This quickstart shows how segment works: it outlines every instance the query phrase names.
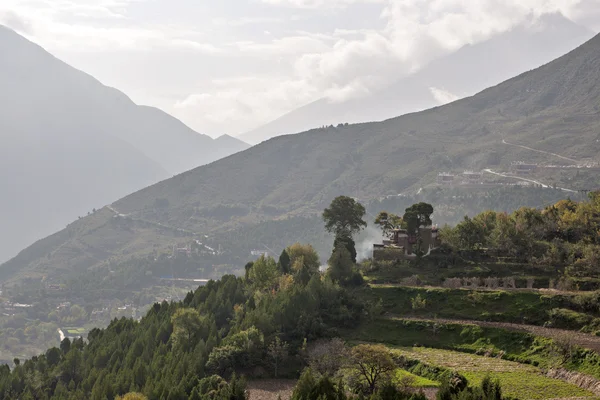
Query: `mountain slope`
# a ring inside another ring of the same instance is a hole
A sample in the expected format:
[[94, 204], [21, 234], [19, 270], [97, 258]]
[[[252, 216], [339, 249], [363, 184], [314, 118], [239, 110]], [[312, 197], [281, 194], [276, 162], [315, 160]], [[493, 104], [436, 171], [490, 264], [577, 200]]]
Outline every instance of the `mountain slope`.
[[249, 143], [258, 143], [275, 136], [299, 132], [318, 127], [346, 123], [377, 121], [407, 113], [426, 109], [438, 105], [442, 100], [470, 96], [490, 86], [537, 67], [558, 57], [594, 36], [592, 32], [576, 24], [559, 14], [547, 15], [536, 21], [499, 35], [479, 44], [466, 46], [451, 54], [433, 62], [420, 71], [366, 97], [339, 102], [332, 102], [327, 99], [320, 99], [293, 111], [267, 124], [239, 137]]
[[223, 145], [207, 136], [198, 134], [171, 116], [155, 108], [137, 106], [127, 96], [115, 89], [107, 87], [88, 75], [69, 66], [9, 29], [0, 26], [0, 183], [4, 189], [0, 209], [3, 239], [0, 243], [0, 260], [5, 260], [25, 245], [63, 227], [69, 221], [126, 194], [168, 177], [246, 148], [242, 142]]
[[[291, 215], [314, 215], [324, 208], [335, 195], [348, 194], [367, 200], [419, 187], [432, 181], [439, 171], [450, 170], [498, 168], [519, 160], [547, 160], [548, 155], [504, 144], [503, 139], [575, 159], [590, 158], [600, 162], [600, 34], [570, 53], [533, 71], [521, 75], [471, 97], [440, 107], [380, 122], [309, 131], [302, 134], [277, 137], [243, 152], [166, 180], [119, 200], [111, 206], [122, 216], [118, 217], [106, 208], [96, 215], [78, 222], [70, 228], [25, 250], [16, 258], [0, 267], [0, 279], [15, 277], [15, 272], [32, 275], [55, 272], [58, 268], [82, 269], [100, 264], [111, 257], [120, 257], [138, 253], [149, 253], [170, 228], [172, 239], [226, 229]], [[91, 257], [85, 248], [103, 250]], [[148, 231], [153, 225], [155, 234], [150, 241]], [[173, 242], [165, 239], [161, 244], [167, 248]], [[127, 229], [118, 227], [119, 223], [127, 225]]]

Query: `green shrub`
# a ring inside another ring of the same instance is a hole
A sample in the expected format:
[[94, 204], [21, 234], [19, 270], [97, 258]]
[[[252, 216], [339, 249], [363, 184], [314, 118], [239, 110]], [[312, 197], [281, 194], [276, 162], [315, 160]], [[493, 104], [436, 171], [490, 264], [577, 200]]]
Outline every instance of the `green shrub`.
[[416, 297], [411, 299], [411, 303], [413, 311], [414, 310], [422, 310], [426, 308], [427, 306], [427, 300], [420, 295], [422, 294], [418, 294]]
[[589, 324], [593, 319], [591, 316], [581, 313], [567, 309], [561, 308], [554, 308], [548, 312], [549, 321], [548, 325], [556, 328], [571, 329], [579, 329], [584, 326]]

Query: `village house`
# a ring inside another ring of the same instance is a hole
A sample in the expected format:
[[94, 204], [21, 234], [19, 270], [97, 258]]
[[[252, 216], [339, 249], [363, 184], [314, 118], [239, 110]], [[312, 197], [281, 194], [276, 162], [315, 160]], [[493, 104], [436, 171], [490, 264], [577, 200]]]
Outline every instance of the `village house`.
[[[392, 260], [407, 259], [416, 257], [414, 250], [416, 249], [418, 240], [417, 235], [410, 235], [406, 229], [394, 229], [389, 240], [385, 240], [380, 244], [374, 244], [373, 255], [373, 260]], [[421, 244], [423, 251], [428, 254], [432, 250], [440, 246], [439, 233], [437, 226], [431, 227], [423, 227], [419, 228]]]

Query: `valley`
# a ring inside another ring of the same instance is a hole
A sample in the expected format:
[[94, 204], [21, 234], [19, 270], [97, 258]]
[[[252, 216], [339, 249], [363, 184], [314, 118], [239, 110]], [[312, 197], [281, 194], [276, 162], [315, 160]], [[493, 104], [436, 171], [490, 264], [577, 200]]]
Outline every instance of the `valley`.
[[[543, 12], [532, 26], [519, 24], [474, 46], [463, 47], [380, 91], [332, 105], [323, 98], [251, 133], [255, 147], [225, 134], [215, 139], [199, 133], [160, 109], [136, 104], [123, 93], [70, 66], [13, 31], [0, 25], [0, 50], [13, 56], [0, 59], [0, 130], [0, 182], [6, 190], [0, 213], [5, 237], [0, 245], [0, 259], [23, 249], [0, 266], [0, 400], [237, 400], [260, 399], [323, 400], [569, 400], [600, 398], [600, 35], [583, 42], [592, 33], [557, 13]], [[232, 83], [213, 77], [211, 83], [190, 82], [190, 94], [173, 102], [181, 114], [213, 97], [207, 92]], [[439, 89], [453, 81], [464, 90], [460, 99], [438, 106], [430, 103]], [[173, 42], [216, 59], [224, 54], [199, 42], [177, 39]], [[205, 117], [217, 125], [241, 112], [236, 108], [209, 115]], [[489, 77], [469, 79], [475, 69], [488, 65]], [[300, 134], [283, 134], [304, 125]]]
[[[163, 398], [187, 391], [182, 385], [169, 389], [162, 382], [172, 379], [189, 384], [196, 391], [206, 390], [192, 378], [165, 372], [153, 379], [130, 375], [129, 368], [110, 355], [144, 351], [154, 370], [169, 342], [168, 363], [192, 363], [193, 354], [200, 355], [206, 364], [195, 366], [230, 378], [229, 385], [237, 385], [235, 372], [248, 377], [251, 396], [293, 398], [302, 390], [329, 390], [343, 384], [370, 392], [346, 358], [355, 363], [380, 363], [388, 369], [377, 379], [390, 380], [399, 392], [430, 398], [447, 390], [471, 391], [484, 390], [490, 379], [501, 387], [503, 397], [535, 400], [596, 398], [600, 393], [600, 321], [600, 277], [594, 255], [599, 245], [597, 237], [600, 192], [593, 192], [587, 201], [562, 200], [541, 209], [521, 208], [509, 214], [486, 211], [440, 230], [441, 244], [432, 251], [408, 259], [402, 249], [398, 250], [396, 261], [366, 259], [355, 265], [342, 235], [355, 224], [362, 227], [367, 210], [348, 196], [337, 198], [323, 214], [327, 229], [338, 238], [326, 271], [320, 272], [320, 258], [312, 246], [296, 244], [286, 248], [278, 259], [264, 255], [246, 265], [240, 277], [228, 275], [194, 289], [182, 287], [180, 300], [174, 295], [139, 311], [128, 304], [117, 308], [122, 317], [109, 310], [111, 320], [106, 330], [90, 329], [87, 341], [76, 338], [86, 330], [75, 326], [78, 307], [64, 302], [52, 313], [71, 325], [59, 329], [66, 338], [61, 342], [56, 367], [44, 366], [54, 350], [21, 365], [20, 360], [14, 360], [14, 374], [41, 362], [37, 368], [49, 368], [72, 380], [79, 395], [85, 395], [85, 377], [113, 364], [123, 382], [113, 385], [97, 380], [91, 393], [110, 391], [144, 390], [148, 398]], [[69, 354], [80, 354], [80, 372], [68, 372]], [[127, 357], [135, 370], [141, 371], [141, 358]], [[225, 334], [220, 342], [211, 337], [219, 326]], [[409, 223], [411, 206], [402, 217], [401, 224]], [[22, 303], [13, 305], [33, 312], [36, 308]], [[10, 375], [0, 378], [0, 393]], [[359, 213], [354, 217], [344, 214], [355, 208]], [[91, 299], [95, 295], [84, 289], [81, 294]], [[448, 380], [457, 384], [458, 389], [447, 388]], [[261, 382], [261, 377], [277, 378], [269, 383]], [[298, 369], [309, 366], [298, 379]], [[112, 346], [108, 353], [92, 354]], [[208, 344], [213, 350], [200, 353]], [[227, 385], [218, 390], [235, 390]], [[142, 334], [154, 330], [156, 336]]]

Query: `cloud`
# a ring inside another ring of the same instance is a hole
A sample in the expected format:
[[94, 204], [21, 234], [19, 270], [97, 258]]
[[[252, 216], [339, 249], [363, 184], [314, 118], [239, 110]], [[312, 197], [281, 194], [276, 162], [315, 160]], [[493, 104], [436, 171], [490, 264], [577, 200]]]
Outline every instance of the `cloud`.
[[329, 46], [322, 40], [316, 38], [305, 36], [289, 36], [281, 38], [276, 38], [269, 41], [260, 43], [252, 41], [241, 41], [234, 44], [240, 52], [250, 52], [266, 54], [288, 55], [307, 54], [316, 54], [329, 51]]
[[128, 10], [132, 4], [145, 2], [142, 0], [3, 0], [0, 6], [0, 21], [37, 42], [51, 51], [64, 50], [82, 52], [91, 52], [120, 50], [139, 51], [164, 48], [192, 50], [203, 53], [214, 53], [222, 51], [213, 44], [198, 39], [202, 34], [193, 30], [167, 24], [141, 24], [130, 21]]
[[263, 3], [278, 6], [294, 8], [305, 9], [341, 8], [356, 4], [381, 4], [386, 2], [388, 0], [262, 0]]
[[[145, 78], [129, 79], [143, 86], [139, 91], [148, 94], [135, 100], [165, 108], [197, 129], [217, 133], [239, 133], [274, 119], [293, 109], [323, 97], [336, 102], [367, 95], [420, 68], [429, 62], [468, 43], [474, 44], [546, 13], [561, 12], [568, 17], [600, 28], [600, 0], [258, 0], [254, 1], [228, 0], [228, 7], [195, 0], [181, 0], [176, 4], [167, 0], [1, 0], [0, 5], [0, 21], [24, 34], [52, 52], [69, 55], [69, 63], [135, 53], [139, 60], [153, 60], [153, 73], [137, 73]], [[432, 94], [440, 104], [454, 100], [457, 95], [442, 88], [430, 88]], [[124, 74], [125, 67], [117, 70], [108, 62], [103, 62], [105, 76]], [[86, 61], [96, 69], [102, 75], [99, 64]], [[135, 74], [137, 69], [131, 66], [128, 73]], [[159, 72], [162, 78], [160, 84], [156, 82]], [[127, 78], [119, 78], [118, 83], [127, 82]]]
[[[561, 12], [568, 16], [574, 15], [583, 3], [598, 4], [598, 0], [417, 0], [390, 0], [383, 3], [381, 16], [385, 27], [377, 30], [361, 29], [336, 29], [331, 36], [333, 40], [328, 51], [308, 52], [299, 55], [294, 63], [296, 76], [315, 86], [333, 101], [340, 101], [373, 91], [418, 69], [435, 59], [468, 44], [475, 44], [547, 13]], [[334, 6], [348, 6], [361, 1], [269, 0], [271, 4], [316, 8], [326, 8]], [[434, 94], [445, 101], [454, 97], [437, 89]]]
[[441, 105], [445, 104], [450, 103], [459, 99], [460, 97], [446, 90], [433, 87], [429, 87], [430, 91], [436, 101]]
[[27, 34], [32, 32], [32, 28], [30, 23], [28, 20], [12, 11], [8, 10], [2, 12], [0, 9], [0, 23], [18, 32], [22, 33]]
[[227, 127], [226, 133], [233, 133], [243, 132], [245, 127], [249, 124], [259, 124], [275, 115], [282, 114], [301, 103], [309, 102], [319, 94], [313, 91], [306, 82], [299, 80], [290, 80], [265, 76], [241, 76], [232, 78], [212, 81], [212, 90], [207, 92], [191, 94], [175, 103], [173, 111], [175, 115], [184, 118], [196, 119], [197, 126], [201, 126], [200, 131], [208, 131], [215, 126], [226, 123]]
[[[331, 31], [296, 31], [283, 37], [273, 37], [271, 41], [259, 42], [248, 40], [236, 42], [235, 47], [243, 53], [273, 57], [290, 67], [287, 75], [260, 79], [260, 85], [246, 81], [229, 81], [230, 87], [223, 86], [210, 98], [204, 98], [198, 109], [209, 110], [205, 118], [213, 121], [244, 121], [248, 124], [266, 122], [320, 97], [325, 97], [335, 103], [366, 95], [417, 70], [429, 62], [465, 45], [477, 43], [548, 13], [561, 12], [571, 17], [586, 0], [391, 0], [370, 2], [357, 0], [262, 0], [267, 4], [276, 7], [295, 7], [314, 11], [344, 8], [351, 11], [354, 4], [381, 3], [380, 27], [336, 28]], [[443, 104], [456, 100], [458, 96], [442, 88], [429, 88], [436, 101]]]

